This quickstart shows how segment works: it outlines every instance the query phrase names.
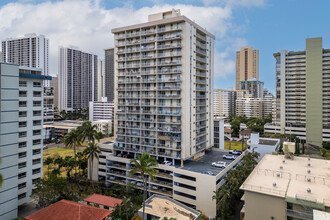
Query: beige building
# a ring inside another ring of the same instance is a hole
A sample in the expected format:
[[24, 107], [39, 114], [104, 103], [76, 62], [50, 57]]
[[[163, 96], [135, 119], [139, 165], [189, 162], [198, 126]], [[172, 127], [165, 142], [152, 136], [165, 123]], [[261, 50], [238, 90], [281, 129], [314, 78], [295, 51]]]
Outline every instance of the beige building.
[[247, 97], [239, 99], [236, 100], [236, 115], [244, 115], [249, 118], [255, 117], [256, 118], [265, 118], [270, 114], [272, 114], [273, 108], [274, 99], [273, 96], [267, 96], [263, 98], [253, 98]]
[[259, 81], [259, 50], [255, 50], [254, 51], [252, 47], [243, 47], [240, 49], [241, 50], [236, 52], [236, 90], [240, 90], [240, 82], [242, 81], [246, 81], [252, 78], [254, 78]]
[[235, 115], [236, 113], [236, 100], [244, 97], [248, 92], [247, 90], [230, 90], [216, 89], [214, 90], [213, 91], [213, 111], [215, 116], [228, 117], [231, 115]]
[[326, 160], [300, 157], [295, 157], [292, 159], [287, 159], [282, 155], [272, 155], [266, 154], [243, 184], [240, 188], [244, 193], [243, 199], [245, 203], [241, 211], [241, 217], [246, 220], [265, 219], [272, 219], [276, 220], [289, 219], [313, 219], [313, 210], [317, 210], [330, 212], [330, 161]]
[[265, 126], [265, 133], [272, 133], [291, 134], [298, 136], [302, 139], [306, 140], [308, 144], [321, 146], [322, 141], [330, 141], [330, 94], [329, 90], [330, 84], [330, 50], [322, 48], [322, 38], [311, 38], [306, 40], [306, 51], [289, 51], [284, 50], [274, 54], [276, 65], [276, 115], [274, 123]]

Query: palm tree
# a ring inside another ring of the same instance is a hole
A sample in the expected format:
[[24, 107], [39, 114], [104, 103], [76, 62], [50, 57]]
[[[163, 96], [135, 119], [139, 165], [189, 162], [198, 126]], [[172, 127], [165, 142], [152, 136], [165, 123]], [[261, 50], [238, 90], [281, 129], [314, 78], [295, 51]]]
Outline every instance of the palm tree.
[[87, 147], [85, 150], [90, 162], [90, 172], [91, 170], [90, 174], [91, 175], [90, 177], [92, 181], [93, 168], [93, 164], [94, 158], [98, 158], [100, 153], [102, 152], [99, 150], [99, 146], [96, 143], [92, 142], [89, 145], [89, 150], [87, 153]]
[[72, 148], [73, 146], [74, 152], [75, 170], [75, 179], [77, 182], [77, 167], [76, 150], [76, 146], [81, 144], [82, 137], [79, 131], [79, 129], [75, 129], [66, 134], [66, 135], [64, 139], [65, 148], [66, 147]]
[[[97, 126], [92, 124], [90, 121], [87, 121], [83, 123], [83, 124], [79, 129], [79, 130], [81, 133], [83, 138], [82, 139], [84, 142], [86, 138], [88, 139], [89, 153], [90, 156], [91, 154], [91, 150], [90, 145], [91, 147], [90, 143], [95, 141], [96, 138], [99, 142], [99, 135], [97, 131]], [[89, 171], [90, 177], [91, 178], [92, 178], [91, 171]], [[91, 166], [91, 160], [90, 162], [90, 168]]]
[[130, 171], [130, 176], [134, 175], [136, 173], [140, 173], [141, 176], [143, 180], [144, 185], [143, 204], [143, 218], [141, 219], [144, 219], [145, 211], [145, 203], [147, 191], [147, 182], [148, 176], [150, 177], [153, 182], [155, 178], [155, 177], [158, 173], [159, 172], [153, 168], [159, 165], [158, 164], [158, 163], [154, 157], [149, 157], [149, 154], [146, 153], [141, 156], [142, 155], [137, 155], [136, 159], [131, 159], [130, 163], [135, 167]]
[[45, 165], [47, 165], [48, 174], [48, 178], [50, 174], [50, 165], [54, 162], [54, 158], [50, 157], [47, 157], [44, 162]]

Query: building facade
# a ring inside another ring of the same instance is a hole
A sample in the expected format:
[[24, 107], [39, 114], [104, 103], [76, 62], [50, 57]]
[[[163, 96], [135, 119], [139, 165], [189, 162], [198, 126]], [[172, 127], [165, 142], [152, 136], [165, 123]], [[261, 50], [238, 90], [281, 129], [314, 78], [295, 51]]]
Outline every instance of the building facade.
[[219, 117], [215, 117], [214, 120], [214, 147], [217, 148], [221, 149], [225, 149], [224, 146], [224, 138], [225, 140], [224, 131], [224, 118]]
[[122, 151], [141, 152], [147, 152], [160, 158], [164, 161], [170, 160], [174, 163], [179, 163], [196, 155], [213, 146], [213, 110], [212, 106], [213, 86], [213, 65], [214, 36], [176, 11], [171, 11], [148, 16], [150, 22], [111, 30], [115, 35], [115, 86], [116, 90], [115, 97], [115, 135], [118, 153]]
[[45, 76], [49, 75], [49, 39], [42, 35], [38, 35], [34, 34], [27, 34], [23, 37], [13, 38], [9, 38], [2, 41], [2, 62], [16, 64], [23, 66], [35, 68], [41, 68]]
[[236, 115], [241, 116], [239, 115], [244, 115], [248, 118], [263, 118], [263, 119], [272, 114], [272, 112], [273, 104], [274, 100], [272, 96], [264, 98], [245, 98], [237, 99], [236, 102]]
[[52, 80], [50, 82], [50, 87], [53, 88], [54, 105], [54, 112], [58, 112], [59, 100], [59, 92], [58, 77], [56, 76], [57, 77], [52, 77]]
[[115, 93], [114, 86], [114, 59], [115, 55], [114, 52], [114, 48], [108, 48], [110, 49], [105, 49], [105, 94], [104, 96], [108, 98], [109, 101], [113, 101], [114, 99], [114, 91]]
[[90, 121], [109, 120], [113, 122], [114, 120], [114, 104], [113, 102], [109, 102], [107, 101], [107, 97], [102, 97], [102, 100], [99, 102], [90, 102], [89, 105], [89, 119]]
[[236, 90], [240, 90], [240, 82], [242, 81], [246, 81], [252, 78], [254, 78], [259, 81], [259, 50], [255, 50], [254, 51], [252, 47], [243, 47], [240, 49], [241, 50], [236, 52]]
[[44, 92], [43, 90], [44, 96], [43, 94], [44, 100], [44, 109], [43, 114], [44, 116], [43, 120], [44, 124], [50, 124], [54, 123], [54, 88], [52, 87], [44, 87]]
[[0, 63], [1, 79], [1, 89], [0, 94], [1, 98], [0, 113], [0, 141], [1, 157], [2, 161], [0, 165], [1, 172], [4, 180], [2, 187], [0, 187], [0, 201], [1, 205], [0, 210], [0, 219], [11, 219], [17, 217], [17, 206], [30, 201], [34, 182], [42, 177], [42, 166], [43, 162], [42, 158], [43, 142], [42, 130], [43, 124], [43, 80], [51, 78], [44, 76], [41, 69], [24, 67], [6, 63]]
[[329, 178], [330, 172], [330, 161], [326, 160], [302, 157], [295, 157], [291, 159], [286, 158], [285, 155], [274, 155], [266, 154], [242, 185], [240, 189], [244, 191], [244, 195], [242, 198], [245, 203], [241, 211], [241, 219], [251, 220], [260, 219], [318, 219], [313, 217], [313, 210], [317, 210], [321, 211], [330, 212], [330, 190], [329, 192], [330, 182]]
[[105, 97], [105, 85], [106, 87], [105, 78], [105, 61], [101, 59], [99, 59], [98, 62], [98, 73], [97, 75], [98, 79], [97, 84], [98, 84], [97, 101], [101, 102], [102, 97]]
[[97, 86], [98, 79], [97, 75], [98, 71], [98, 60], [97, 56], [92, 54], [88, 53], [82, 51], [77, 48], [72, 47], [66, 48], [61, 46], [59, 49], [59, 110], [73, 111], [75, 109], [87, 108], [90, 101], [97, 101], [98, 93], [98, 84]]
[[263, 98], [264, 96], [264, 82], [259, 81], [259, 80], [254, 79], [250, 79], [246, 81], [240, 81], [240, 90], [247, 90], [249, 94], [252, 98]]
[[274, 124], [265, 125], [265, 132], [270, 133], [276, 133], [287, 134], [291, 133], [299, 137], [306, 140], [308, 144], [312, 144], [320, 147], [323, 141], [330, 141], [330, 97], [328, 89], [330, 85], [330, 77], [329, 73], [330, 69], [330, 49], [322, 49], [322, 38], [311, 38], [306, 40], [306, 51], [289, 52], [285, 50], [274, 54], [276, 65], [276, 115]]

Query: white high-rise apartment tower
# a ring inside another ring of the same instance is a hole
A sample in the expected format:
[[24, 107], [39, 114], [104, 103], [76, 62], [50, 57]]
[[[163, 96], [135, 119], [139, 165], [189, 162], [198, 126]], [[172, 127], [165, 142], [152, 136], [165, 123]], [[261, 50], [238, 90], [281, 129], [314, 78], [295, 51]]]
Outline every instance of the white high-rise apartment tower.
[[23, 66], [35, 68], [41, 68], [45, 76], [49, 75], [49, 39], [42, 35], [38, 35], [34, 33], [30, 34], [27, 34], [22, 37], [14, 38], [8, 38], [2, 41], [2, 62], [16, 64]]
[[150, 15], [147, 23], [118, 28], [111, 30], [115, 35], [115, 89], [115, 110], [116, 114], [115, 125], [115, 135], [117, 146], [114, 151], [122, 151], [123, 149], [137, 153], [147, 152], [160, 158], [164, 161], [168, 160], [179, 163], [196, 155], [213, 146], [213, 110], [212, 105], [214, 36], [184, 16], [181, 16], [179, 11], [172, 10], [167, 12]]
[[90, 101], [97, 101], [98, 95], [98, 59], [97, 55], [90, 54], [82, 51], [75, 47], [59, 47], [59, 69], [58, 67], [59, 74], [59, 110], [64, 110], [71, 111], [75, 109], [86, 108], [88, 107]]

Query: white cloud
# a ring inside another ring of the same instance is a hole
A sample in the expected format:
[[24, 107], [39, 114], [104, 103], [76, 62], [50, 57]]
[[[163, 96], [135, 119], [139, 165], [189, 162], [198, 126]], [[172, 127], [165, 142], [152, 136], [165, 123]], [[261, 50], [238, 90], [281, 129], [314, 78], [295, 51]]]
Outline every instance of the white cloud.
[[[32, 33], [43, 34], [50, 39], [50, 70], [52, 75], [57, 74], [57, 66], [58, 46], [65, 46], [74, 45], [85, 51], [91, 52], [102, 57], [104, 56], [104, 48], [112, 47], [114, 43], [113, 36], [111, 33], [112, 28], [146, 22], [148, 14], [169, 10], [173, 8], [180, 9], [182, 14], [194, 21], [215, 35], [217, 39], [217, 43], [228, 42], [228, 45], [224, 46], [224, 51], [215, 51], [215, 75], [218, 77], [224, 77], [228, 74], [234, 74], [234, 62], [230, 57], [237, 41], [225, 39], [232, 26], [231, 21], [232, 11], [231, 7], [223, 6], [208, 6], [200, 7], [196, 6], [179, 4], [175, 5], [156, 5], [152, 7], [144, 7], [139, 9], [135, 9], [129, 3], [120, 8], [106, 9], [99, 4], [99, 1], [85, 0], [66, 0], [56, 2], [46, 2], [37, 4], [25, 3], [10, 3], [0, 8], [0, 40], [10, 37], [22, 36], [27, 33]], [[251, 1], [253, 0], [240, 0], [241, 2]]]
[[203, 0], [203, 4], [206, 6], [215, 5], [223, 5], [240, 6], [245, 6], [249, 7], [258, 6], [258, 7], [266, 5], [267, 0]]

